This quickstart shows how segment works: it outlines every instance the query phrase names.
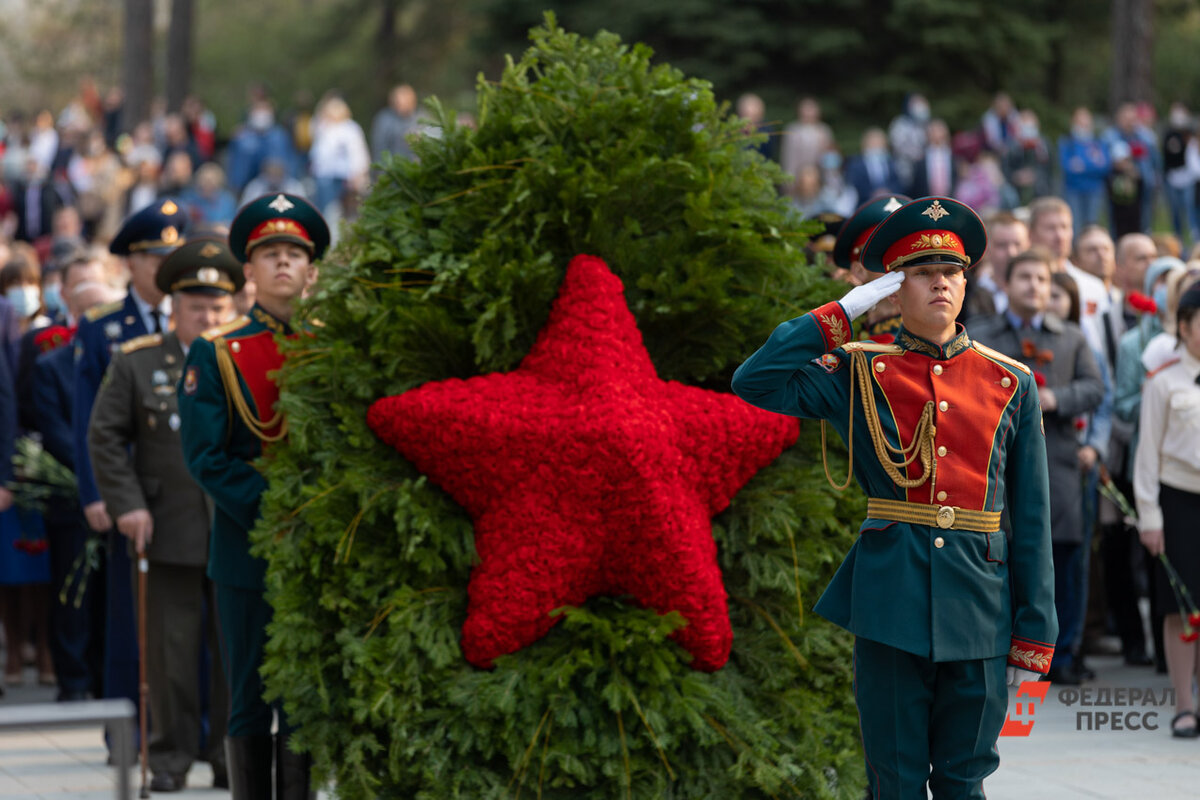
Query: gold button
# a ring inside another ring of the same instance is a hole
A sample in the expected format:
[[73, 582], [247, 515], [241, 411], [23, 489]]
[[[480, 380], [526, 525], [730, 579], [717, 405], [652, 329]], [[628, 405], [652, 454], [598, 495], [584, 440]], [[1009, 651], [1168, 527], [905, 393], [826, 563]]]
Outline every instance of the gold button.
[[885, 369], [885, 363], [881, 361], [876, 361], [874, 367], [877, 372], [883, 372]]
[[947, 448], [944, 446], [939, 446], [937, 449], [937, 454], [939, 457], [943, 457], [947, 455]]
[[939, 491], [936, 496], [936, 497], [939, 502], [943, 502], [948, 498], [947, 492], [943, 491]]
[[945, 542], [943, 538], [939, 536], [935, 538], [934, 543], [935, 548], [940, 549], [944, 547]]
[[932, 370], [935, 375], [941, 375], [943, 371], [943, 367], [939, 364], [933, 366]]
[[945, 412], [949, 409], [949, 405], [947, 401], [943, 400], [944, 401], [940, 401], [938, 405], [939, 411]]
[[1011, 379], [1007, 376], [1003, 378], [1000, 383], [1002, 387], [1007, 388], [1011, 385]]
[[236, 353], [240, 352], [240, 343], [235, 341], [235, 342], [230, 343], [230, 348], [232, 352]]

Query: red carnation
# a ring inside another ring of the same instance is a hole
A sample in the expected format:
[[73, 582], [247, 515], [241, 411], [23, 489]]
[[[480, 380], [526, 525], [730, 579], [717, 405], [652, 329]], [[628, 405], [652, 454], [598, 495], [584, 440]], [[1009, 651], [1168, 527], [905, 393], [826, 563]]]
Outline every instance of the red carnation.
[[1155, 314], [1158, 310], [1157, 303], [1150, 297], [1144, 294], [1137, 292], [1130, 292], [1127, 297], [1128, 303], [1132, 308], [1140, 313], [1146, 313]]
[[1082, 417], [1076, 417], [1074, 421], [1074, 426], [1077, 431], [1083, 431], [1086, 427], [1086, 420]]
[[1034, 371], [1033, 374], [1035, 381], [1036, 385], [1040, 388], [1045, 387], [1046, 383], [1044, 376], [1040, 371]]
[[1183, 642], [1194, 642], [1200, 639], [1200, 631], [1190, 628], [1186, 628], [1184, 632], [1179, 636]]
[[1188, 616], [1188, 624], [1195, 628], [1200, 628], [1200, 610], [1192, 610]]
[[70, 342], [76, 329], [58, 325], [44, 327], [36, 333], [33, 340], [35, 345], [40, 353], [46, 353]]
[[29, 541], [27, 550], [29, 554], [34, 556], [42, 554], [48, 550], [48, 542], [44, 539], [37, 540]]

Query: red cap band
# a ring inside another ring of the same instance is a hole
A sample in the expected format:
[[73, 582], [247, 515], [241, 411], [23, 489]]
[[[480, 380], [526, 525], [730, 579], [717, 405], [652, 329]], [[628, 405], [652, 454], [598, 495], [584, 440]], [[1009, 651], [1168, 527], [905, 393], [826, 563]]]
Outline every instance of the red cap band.
[[266, 221], [254, 228], [247, 240], [246, 248], [247, 253], [255, 246], [265, 240], [286, 237], [293, 237], [301, 239], [308, 244], [311, 251], [313, 244], [312, 239], [305, 228], [293, 219], [283, 218], [274, 218]]
[[886, 270], [890, 271], [916, 259], [936, 255], [950, 255], [962, 260], [964, 266], [970, 263], [961, 240], [956, 234], [943, 230], [926, 230], [910, 234], [894, 242], [885, 252], [882, 260]]

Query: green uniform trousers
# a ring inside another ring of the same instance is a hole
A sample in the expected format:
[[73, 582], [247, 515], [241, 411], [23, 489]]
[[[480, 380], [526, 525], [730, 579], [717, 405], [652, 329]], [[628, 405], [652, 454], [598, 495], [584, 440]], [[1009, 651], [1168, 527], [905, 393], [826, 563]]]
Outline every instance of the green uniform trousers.
[[261, 590], [245, 589], [217, 583], [217, 603], [222, 635], [224, 661], [230, 689], [231, 705], [228, 724], [228, 737], [271, 735], [273, 713], [279, 713], [279, 733], [285, 736], [291, 731], [281, 707], [270, 704], [263, 699], [264, 685], [260, 670], [262, 664], [266, 639], [266, 627], [272, 619], [273, 611]]
[[998, 768], [999, 756], [995, 746], [1007, 713], [1006, 656], [975, 660], [939, 662], [860, 637], [854, 647], [854, 694], [859, 713], [871, 800], [915, 800], [928, 798], [926, 784], [936, 800], [984, 799], [982, 780]]

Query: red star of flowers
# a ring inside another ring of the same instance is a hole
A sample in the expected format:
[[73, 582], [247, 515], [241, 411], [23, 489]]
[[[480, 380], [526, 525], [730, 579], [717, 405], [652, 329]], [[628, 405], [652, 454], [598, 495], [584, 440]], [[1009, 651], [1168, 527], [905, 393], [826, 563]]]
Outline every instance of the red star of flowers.
[[434, 382], [371, 405], [368, 425], [460, 503], [473, 518], [479, 562], [471, 574], [462, 643], [465, 659], [480, 668], [543, 637], [556, 621], [549, 612], [596, 595], [630, 595], [637, 603], [664, 613], [678, 610], [688, 623], [674, 634], [700, 670], [717, 670], [727, 661], [733, 639], [710, 521], [755, 473], [775, 459], [798, 435], [798, 421], [755, 409], [733, 396], [659, 379], [624, 298], [622, 283], [599, 258], [578, 255], [570, 264], [547, 324], [516, 371]]

